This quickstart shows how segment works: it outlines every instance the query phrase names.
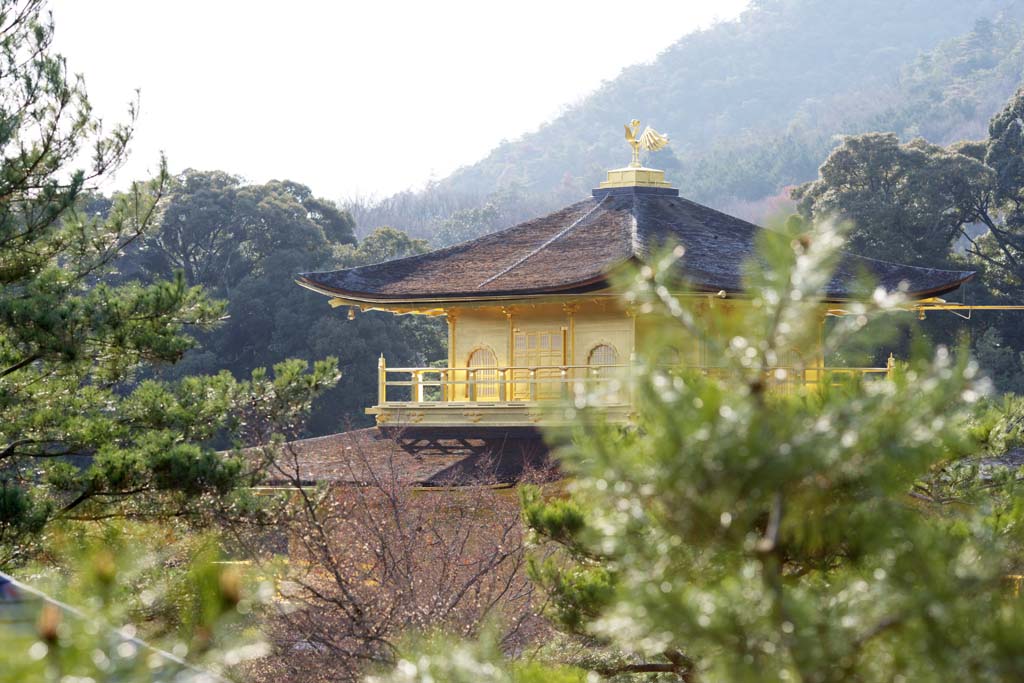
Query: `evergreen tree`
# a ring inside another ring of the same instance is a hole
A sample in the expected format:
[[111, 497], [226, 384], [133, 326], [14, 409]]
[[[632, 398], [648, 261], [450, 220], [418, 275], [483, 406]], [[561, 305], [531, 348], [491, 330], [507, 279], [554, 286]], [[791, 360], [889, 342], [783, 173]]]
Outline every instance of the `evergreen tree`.
[[[53, 27], [38, 0], [0, 1], [0, 183], [0, 567], [31, 552], [30, 542], [54, 516], [89, 518], [127, 513], [152, 515], [181, 509], [203, 494], [223, 494], [239, 483], [246, 471], [239, 459], [221, 457], [206, 444], [224, 430], [240, 438], [244, 429], [288, 429], [314, 396], [337, 379], [331, 362], [320, 363], [308, 374], [303, 363], [280, 364], [273, 380], [262, 370], [245, 383], [225, 375], [189, 378], [168, 386], [150, 381], [130, 390], [140, 370], [177, 361], [194, 343], [188, 331], [210, 327], [222, 316], [223, 306], [186, 282], [180, 271], [163, 281], [117, 283], [113, 276], [122, 253], [151, 229], [169, 182], [164, 170], [150, 183], [137, 183], [106, 206], [88, 191], [123, 162], [131, 135], [135, 109], [129, 111], [129, 123], [105, 133], [91, 111], [82, 80], [69, 74], [65, 60], [51, 50]], [[91, 166], [81, 171], [77, 166], [91, 152]]]
[[[902, 144], [892, 133], [873, 133], [846, 137], [821, 166], [818, 180], [802, 185], [792, 193], [803, 217], [814, 220], [836, 217], [850, 222], [851, 250], [864, 255], [934, 267], [945, 265], [978, 271], [977, 284], [970, 285], [970, 303], [1020, 304], [1024, 276], [1024, 175], [1020, 172], [1024, 138], [1024, 88], [1009, 99], [990, 121], [988, 138], [978, 141], [964, 141], [945, 147], [917, 139]], [[1018, 356], [1024, 342], [1017, 312], [1007, 314], [989, 313], [972, 325], [976, 353], [1002, 390], [1019, 390], [1023, 369]], [[948, 324], [929, 323], [926, 327], [933, 338], [942, 339], [956, 330]], [[1001, 346], [1006, 352], [992, 353]]]
[[[687, 298], [675, 298], [670, 256], [656, 267], [642, 269], [629, 284], [629, 302], [659, 318], [664, 335], [644, 351], [651, 359], [680, 336], [700, 335], [718, 347], [728, 370], [709, 378], [645, 362], [633, 387], [638, 423], [627, 429], [602, 423], [598, 407], [580, 410], [581, 427], [560, 453], [573, 478], [568, 496], [526, 489], [523, 517], [543, 549], [534, 559], [533, 576], [549, 595], [549, 615], [576, 639], [542, 649], [540, 658], [569, 663], [609, 676], [662, 676], [685, 681], [875, 681], [1018, 681], [1024, 671], [1019, 655], [1024, 643], [1024, 620], [1009, 576], [1019, 573], [1021, 496], [1014, 476], [990, 475], [980, 480], [976, 467], [949, 468], [979, 445], [972, 437], [1013, 429], [971, 422], [973, 406], [988, 390], [973, 363], [942, 348], [919, 355], [884, 381], [848, 381], [834, 376], [817, 388], [777, 393], [764, 378], [787, 348], [805, 348], [817, 338], [819, 319], [811, 305], [827, 282], [840, 244], [834, 233], [801, 234], [788, 230], [765, 231], [759, 263], [751, 264], [747, 284], [753, 307], [740, 319], [693, 311]], [[879, 294], [868, 303], [848, 304], [850, 313], [826, 335], [826, 348], [846, 345], [870, 320], [896, 305], [899, 298]], [[424, 681], [443, 666], [410, 653], [388, 681]], [[582, 656], [566, 642], [586, 645]], [[508, 665], [483, 658], [499, 670]]]
[[917, 138], [901, 145], [894, 134], [873, 133], [847, 137], [821, 166], [819, 179], [801, 186], [792, 192], [802, 215], [809, 219], [842, 218], [852, 221], [851, 250], [868, 256], [899, 259], [911, 263], [935, 265], [947, 260], [956, 240], [962, 242], [968, 257], [985, 272], [985, 284], [995, 293], [1016, 292], [1024, 278], [1024, 161], [1024, 89], [1020, 90], [993, 116], [986, 140], [960, 142], [945, 148]]
[[269, 367], [290, 357], [317, 358], [337, 354], [345, 372], [337, 387], [327, 391], [302, 430], [305, 436], [324, 435], [371, 423], [363, 410], [375, 400], [377, 359], [381, 353], [397, 365], [421, 365], [444, 356], [444, 326], [437, 320], [415, 316], [397, 317], [373, 311], [350, 321], [327, 305], [325, 299], [294, 284], [296, 273], [364, 265], [424, 252], [428, 245], [388, 226], [376, 229], [357, 244], [351, 214], [316, 196], [305, 186], [289, 180], [253, 185], [222, 171], [186, 171], [173, 179], [163, 211], [153, 230], [120, 263], [121, 278], [155, 282], [182, 271], [186, 282], [227, 300], [225, 320], [213, 330], [196, 333], [197, 344], [176, 365], [160, 369], [159, 377], [174, 378], [226, 370], [241, 379], [257, 367]]
[[952, 150], [917, 139], [902, 145], [893, 133], [870, 133], [849, 137], [821, 164], [819, 180], [801, 186], [793, 192], [801, 214], [810, 220], [837, 217], [852, 221], [848, 247], [854, 253], [875, 258], [889, 259], [927, 267], [938, 267], [950, 261], [952, 244], [977, 220], [977, 206], [992, 185], [994, 174], [983, 162]]

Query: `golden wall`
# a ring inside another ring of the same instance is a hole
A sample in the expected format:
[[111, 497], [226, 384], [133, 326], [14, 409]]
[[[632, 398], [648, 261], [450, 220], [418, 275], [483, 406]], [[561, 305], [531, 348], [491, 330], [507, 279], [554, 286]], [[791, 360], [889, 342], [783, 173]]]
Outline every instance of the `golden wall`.
[[[615, 299], [607, 298], [564, 304], [519, 304], [508, 306], [455, 307], [448, 309], [449, 343], [449, 368], [465, 368], [471, 365], [471, 358], [476, 358], [476, 367], [590, 366], [592, 350], [600, 346], [613, 348], [614, 364], [628, 365], [639, 354], [659, 354], [658, 362], [697, 367], [714, 367], [722, 363], [709, 349], [715, 347], [698, 338], [680, 338], [678, 327], [672, 329], [670, 342], [660, 338], [663, 332], [657, 319], [629, 314]], [[736, 334], [743, 334], [745, 313], [748, 302], [712, 300], [698, 305], [694, 311], [711, 325], [711, 333], [724, 342]], [[525, 371], [504, 375], [510, 386], [499, 391], [493, 383], [484, 395], [477, 395], [475, 400], [498, 400], [500, 391], [509, 400], [525, 399], [521, 384]], [[794, 351], [781, 361], [783, 365], [795, 364], [811, 367], [821, 364], [820, 346]], [[467, 386], [457, 386], [447, 400], [468, 400]], [[467, 380], [469, 374], [455, 373], [451, 380]], [[610, 365], [606, 347], [603, 362]], [[487, 377], [499, 381], [496, 373]]]
[[[449, 333], [449, 367], [466, 368], [471, 365], [471, 359], [492, 358], [498, 367], [575, 366], [587, 365], [589, 356], [596, 345], [605, 345], [614, 349], [615, 363], [629, 364], [634, 348], [634, 319], [613, 300], [572, 304], [544, 304], [501, 307], [464, 307], [448, 309]], [[510, 384], [506, 394], [509, 400], [526, 400], [528, 390], [524, 382], [528, 371], [518, 370], [507, 375]], [[449, 400], [467, 400], [467, 388], [457, 387]], [[493, 391], [485, 396], [477, 396], [478, 400], [497, 400]], [[458, 372], [453, 379], [464, 380], [467, 376]]]

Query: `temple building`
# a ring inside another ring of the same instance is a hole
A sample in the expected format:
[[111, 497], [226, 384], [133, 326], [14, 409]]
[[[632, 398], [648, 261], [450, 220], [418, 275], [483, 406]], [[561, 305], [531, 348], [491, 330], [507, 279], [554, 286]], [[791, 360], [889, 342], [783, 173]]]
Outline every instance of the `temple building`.
[[[677, 263], [688, 290], [677, 294], [707, 299], [707, 305], [731, 307], [739, 316], [747, 302], [743, 288], [743, 266], [754, 254], [756, 239], [761, 227], [681, 197], [660, 171], [639, 165], [638, 148], [657, 149], [658, 141], [647, 133], [637, 138], [635, 120], [626, 135], [635, 152], [632, 165], [611, 171], [588, 198], [554, 212], [462, 244], [398, 260], [337, 271], [301, 273], [298, 284], [329, 297], [331, 306], [447, 317], [449, 355], [443, 367], [391, 368], [380, 358], [378, 403], [368, 408], [380, 427], [444, 434], [467, 434], [535, 428], [539, 421], [558, 418], [543, 407], [628, 368], [653, 323], [625, 305], [614, 284], [616, 273], [628, 265], [646, 263], [666, 245], [683, 245], [686, 257]], [[941, 296], [960, 287], [975, 273], [908, 266], [845, 254], [819, 303], [823, 319], [829, 307], [856, 298], [856, 281], [867, 272], [885, 290], [903, 289], [908, 298], [939, 305]], [[676, 362], [696, 368], [714, 365], [704, 339], [688, 339]], [[820, 348], [801, 350], [799, 381], [814, 382], [826, 371]], [[627, 419], [630, 409], [628, 395], [607, 403], [611, 419]]]

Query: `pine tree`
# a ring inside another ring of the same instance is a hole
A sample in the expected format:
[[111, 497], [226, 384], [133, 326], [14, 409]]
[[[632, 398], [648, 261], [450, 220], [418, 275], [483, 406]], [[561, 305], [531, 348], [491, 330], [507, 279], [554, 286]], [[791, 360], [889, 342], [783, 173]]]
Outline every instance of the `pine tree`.
[[106, 133], [92, 113], [81, 77], [70, 76], [65, 60], [50, 49], [54, 29], [39, 0], [4, 0], [0, 2], [0, 249], [0, 567], [28, 555], [32, 539], [56, 516], [90, 518], [129, 513], [150, 516], [166, 511], [180, 512], [187, 501], [206, 494], [224, 494], [251, 474], [238, 459], [219, 456], [207, 445], [211, 437], [225, 432], [240, 436], [243, 429], [287, 428], [315, 395], [337, 380], [332, 362], [318, 364], [312, 373], [304, 373], [306, 363], [281, 363], [273, 380], [262, 370], [248, 382], [237, 382], [228, 375], [185, 379], [173, 385], [134, 382], [141, 368], [176, 361], [194, 344], [187, 331], [214, 325], [224, 308], [180, 276], [144, 285], [131, 281], [113, 284], [120, 254], [154, 224], [168, 180], [164, 168], [152, 182], [135, 184], [100, 215], [88, 213], [94, 187], [123, 163], [134, 125], [134, 106], [126, 123]]
[[[759, 261], [750, 265], [747, 286], [753, 306], [741, 320], [697, 314], [670, 276], [671, 254], [657, 266], [641, 269], [628, 284], [631, 304], [660, 319], [664, 336], [645, 352], [649, 359], [685, 335], [701, 335], [716, 347], [724, 366], [712, 376], [690, 374], [646, 362], [632, 387], [637, 423], [628, 429], [602, 423], [599, 407], [580, 410], [580, 427], [561, 455], [573, 478], [568, 495], [528, 489], [523, 494], [524, 518], [539, 546], [532, 575], [549, 595], [549, 614], [561, 629], [577, 639], [541, 650], [541, 656], [609, 676], [656, 676], [685, 681], [1012, 681], [1023, 675], [1024, 620], [1011, 577], [1020, 572], [1020, 495], [1014, 476], [984, 476], [960, 459], [977, 447], [976, 435], [998, 431], [972, 421], [972, 411], [989, 386], [966, 355], [943, 348], [919, 353], [888, 380], [850, 381], [835, 375], [819, 387], [779, 394], [766, 379], [787, 348], [805, 348], [819, 334], [820, 310], [810, 306], [827, 282], [841, 240], [827, 230], [801, 235], [798, 224], [765, 233]], [[863, 336], [870, 321], [899, 306], [899, 298], [880, 291], [866, 303], [843, 305], [850, 314], [831, 326], [824, 343], [830, 350]], [[398, 674], [389, 680], [427, 680]]]

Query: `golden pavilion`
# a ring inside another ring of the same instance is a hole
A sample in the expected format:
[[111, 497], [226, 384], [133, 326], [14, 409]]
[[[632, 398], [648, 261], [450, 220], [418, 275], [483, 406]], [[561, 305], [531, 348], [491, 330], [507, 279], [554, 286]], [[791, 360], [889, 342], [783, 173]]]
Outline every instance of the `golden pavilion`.
[[[497, 432], [533, 427], [553, 414], [544, 407], [629, 368], [653, 323], [624, 303], [614, 285], [614, 274], [631, 264], [645, 263], [666, 244], [683, 245], [686, 257], [678, 263], [680, 279], [690, 284], [680, 295], [706, 298], [709, 305], [733, 307], [740, 316], [744, 305], [743, 264], [754, 255], [756, 237], [763, 228], [681, 197], [660, 171], [640, 165], [638, 148], [656, 149], [667, 141], [649, 128], [639, 137], [635, 120], [625, 131], [634, 153], [631, 165], [611, 171], [590, 197], [549, 214], [464, 243], [415, 256], [340, 271], [300, 273], [297, 283], [329, 297], [331, 306], [447, 317], [449, 357], [442, 367], [388, 367], [383, 356], [379, 362], [378, 402], [367, 410], [381, 427], [425, 428], [434, 433]], [[975, 273], [916, 267], [845, 254], [819, 305], [823, 318], [836, 303], [856, 299], [855, 283], [865, 271], [886, 291], [903, 290], [906, 296], [921, 303], [921, 310], [944, 304], [939, 297], [958, 288]], [[805, 350], [797, 381], [817, 382], [826, 370], [820, 349]], [[711, 365], [704, 339], [691, 339], [677, 362], [697, 368]], [[606, 406], [611, 418], [627, 419], [630, 409], [628, 395]], [[885, 368], [863, 368], [864, 372], [885, 372]]]

